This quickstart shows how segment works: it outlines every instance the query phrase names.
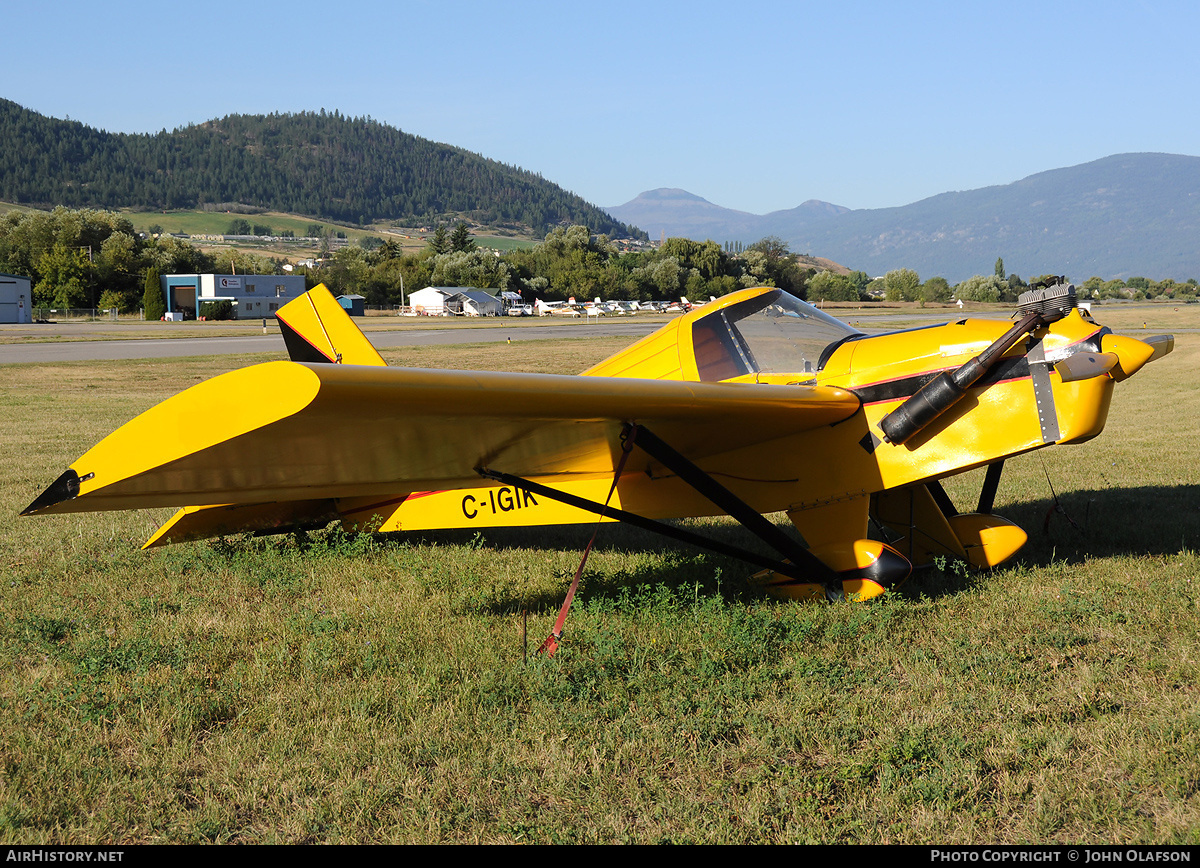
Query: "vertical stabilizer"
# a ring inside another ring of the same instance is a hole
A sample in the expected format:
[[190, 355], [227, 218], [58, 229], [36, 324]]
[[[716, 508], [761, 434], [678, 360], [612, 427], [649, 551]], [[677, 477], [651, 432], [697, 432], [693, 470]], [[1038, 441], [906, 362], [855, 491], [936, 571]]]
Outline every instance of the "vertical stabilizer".
[[276, 314], [291, 361], [299, 362], [386, 366], [385, 362], [362, 332], [325, 286], [321, 284], [278, 310]]

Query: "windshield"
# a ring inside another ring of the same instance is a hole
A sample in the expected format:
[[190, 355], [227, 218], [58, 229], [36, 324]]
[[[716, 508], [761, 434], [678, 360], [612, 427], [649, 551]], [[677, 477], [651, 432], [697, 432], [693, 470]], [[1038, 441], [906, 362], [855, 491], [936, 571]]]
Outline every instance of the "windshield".
[[782, 290], [772, 290], [699, 319], [693, 325], [693, 343], [699, 376], [702, 381], [717, 381], [752, 373], [817, 373], [838, 344], [861, 333]]

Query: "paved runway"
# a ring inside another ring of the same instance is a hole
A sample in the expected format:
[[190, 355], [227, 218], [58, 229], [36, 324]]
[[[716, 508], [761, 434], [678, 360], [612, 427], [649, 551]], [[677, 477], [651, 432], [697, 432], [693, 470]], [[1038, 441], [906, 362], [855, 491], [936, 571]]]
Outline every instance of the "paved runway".
[[[275, 353], [281, 358], [287, 357], [283, 339], [272, 323], [271, 333], [240, 336], [151, 339], [126, 339], [115, 335], [111, 326], [106, 324], [69, 324], [57, 327], [55, 334], [73, 333], [81, 335], [101, 332], [113, 336], [108, 340], [88, 340], [19, 344], [0, 344], [0, 364], [186, 357], [248, 353]], [[456, 328], [407, 327], [375, 328], [369, 319], [366, 333], [372, 344], [381, 349], [405, 346], [425, 346], [499, 342], [509, 340], [541, 340], [580, 337], [628, 336], [632, 341], [652, 332], [670, 320], [655, 318], [607, 318], [600, 322], [559, 322], [552, 324], [532, 324], [527, 320], [505, 325], [468, 325]], [[867, 315], [848, 311], [844, 318], [854, 327], [869, 333], [962, 319], [963, 314], [953, 310], [936, 309]], [[0, 332], [35, 336], [41, 326], [2, 326]], [[1012, 317], [1009, 310], [970, 313], [974, 317], [1006, 319]], [[1174, 332], [1189, 332], [1195, 329], [1175, 328]], [[1141, 331], [1127, 328], [1126, 333]]]
[[[0, 345], [0, 364], [163, 358], [269, 352], [287, 357], [282, 336], [276, 330], [273, 334], [231, 337], [150, 339], [121, 339]], [[500, 342], [508, 340], [535, 340], [614, 336], [628, 336], [632, 340], [650, 333], [663, 324], [661, 320], [641, 321], [631, 319], [597, 323], [542, 325], [520, 325], [507, 329], [501, 326], [487, 328], [370, 330], [367, 335], [376, 348]]]

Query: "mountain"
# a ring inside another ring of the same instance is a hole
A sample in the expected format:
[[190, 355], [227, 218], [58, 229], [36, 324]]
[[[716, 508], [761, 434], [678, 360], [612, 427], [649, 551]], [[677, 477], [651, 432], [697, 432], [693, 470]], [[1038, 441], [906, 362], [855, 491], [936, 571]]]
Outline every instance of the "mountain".
[[[1200, 277], [1200, 157], [1150, 153], [1113, 155], [1085, 164], [1035, 174], [1014, 183], [961, 192], [948, 192], [898, 208], [850, 210], [829, 206], [824, 215], [806, 203], [797, 209], [758, 216], [722, 209], [710, 203], [690, 211], [684, 205], [687, 194], [672, 196], [677, 212], [676, 223], [638, 221], [652, 236], [682, 234], [698, 239], [737, 240], [750, 243], [768, 235], [780, 236], [796, 251], [817, 254], [875, 275], [900, 267], [913, 268], [923, 277], [942, 275], [953, 283], [975, 274], [991, 274], [997, 257], [1003, 258], [1007, 270], [1026, 277], [1063, 272], [1079, 282], [1095, 274], [1107, 278], [1148, 277], [1152, 279]], [[620, 220], [641, 197], [610, 211]], [[704, 231], [680, 232], [700, 225]]]
[[686, 237], [698, 240], [757, 240], [768, 235], [780, 235], [771, 227], [782, 226], [798, 229], [814, 221], [844, 213], [850, 209], [815, 200], [810, 200], [793, 209], [760, 215], [724, 208], [686, 191], [675, 188], [661, 188], [644, 192], [625, 204], [605, 209], [616, 219], [643, 228], [652, 237]]
[[463, 217], [490, 225], [523, 225], [541, 233], [562, 222], [588, 225], [592, 231], [619, 237], [643, 234], [619, 223], [602, 210], [534, 174], [461, 149], [419, 138], [368, 118], [348, 118], [337, 112], [231, 116], [154, 135], [109, 133], [74, 122], [46, 117], [0, 98], [0, 200], [28, 205], [106, 208], [176, 209], [230, 203], [357, 223], [379, 220], [426, 222]]

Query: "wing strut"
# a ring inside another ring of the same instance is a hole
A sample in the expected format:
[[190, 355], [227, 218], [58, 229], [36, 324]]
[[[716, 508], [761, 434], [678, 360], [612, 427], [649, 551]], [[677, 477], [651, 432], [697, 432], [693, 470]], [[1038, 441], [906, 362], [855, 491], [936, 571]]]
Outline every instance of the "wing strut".
[[819, 583], [840, 592], [842, 578], [800, 544], [786, 535], [775, 525], [643, 426], [624, 425], [623, 440], [635, 434], [637, 445], [788, 560], [780, 561], [667, 524], [632, 513], [610, 507], [606, 511], [603, 505], [532, 481], [486, 468], [476, 468], [479, 475], [597, 514], [606, 514], [618, 520], [663, 536], [753, 564], [801, 581]]
[[981, 490], [976, 512], [983, 514], [989, 514], [993, 512], [995, 498], [1003, 469], [1005, 459], [1001, 459], [988, 465], [983, 485]]

